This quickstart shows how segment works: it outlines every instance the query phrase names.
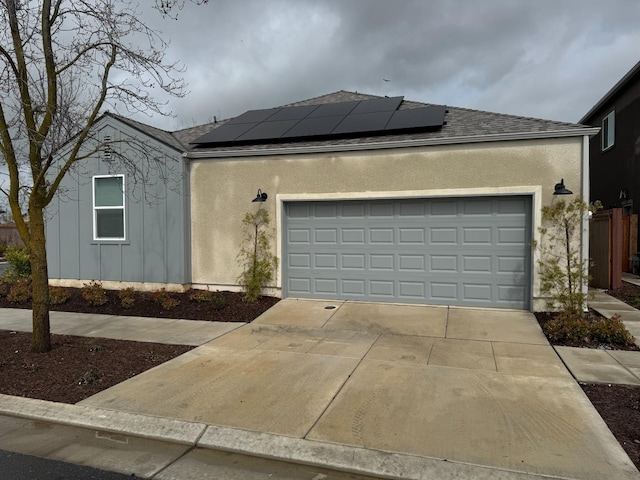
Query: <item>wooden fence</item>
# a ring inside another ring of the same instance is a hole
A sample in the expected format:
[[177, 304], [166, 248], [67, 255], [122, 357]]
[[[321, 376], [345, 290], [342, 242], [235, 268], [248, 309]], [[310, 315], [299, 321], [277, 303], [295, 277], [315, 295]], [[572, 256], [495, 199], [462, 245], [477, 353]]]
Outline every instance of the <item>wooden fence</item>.
[[590, 285], [597, 288], [614, 289], [622, 286], [622, 272], [631, 272], [633, 267], [631, 259], [636, 252], [638, 236], [638, 215], [622, 215], [622, 209], [615, 208], [610, 210], [600, 211], [593, 215], [590, 222], [589, 239], [590, 272], [591, 280]]
[[18, 233], [16, 226], [12, 224], [5, 224], [0, 226], [0, 244], [6, 245], [19, 246], [25, 246], [21, 239]]

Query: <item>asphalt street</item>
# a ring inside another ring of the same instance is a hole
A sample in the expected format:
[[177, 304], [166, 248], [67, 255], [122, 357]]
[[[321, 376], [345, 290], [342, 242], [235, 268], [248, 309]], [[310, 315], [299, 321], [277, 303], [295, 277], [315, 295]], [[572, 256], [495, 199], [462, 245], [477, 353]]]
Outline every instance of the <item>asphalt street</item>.
[[2, 478], [16, 480], [122, 480], [126, 479], [139, 478], [132, 475], [127, 475], [100, 470], [93, 468], [82, 466], [20, 454], [0, 450], [0, 470]]

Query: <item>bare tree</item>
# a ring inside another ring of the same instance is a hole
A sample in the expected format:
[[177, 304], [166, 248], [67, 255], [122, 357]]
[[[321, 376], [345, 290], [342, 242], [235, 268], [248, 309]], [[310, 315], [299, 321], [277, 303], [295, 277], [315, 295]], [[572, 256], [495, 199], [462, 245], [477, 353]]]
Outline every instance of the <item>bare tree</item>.
[[[0, 24], [8, 26], [0, 30], [0, 160], [4, 161], [9, 179], [0, 189], [7, 196], [10, 209], [21, 237], [30, 252], [32, 268], [33, 312], [32, 351], [45, 352], [51, 349], [50, 336], [48, 279], [45, 236], [44, 210], [54, 197], [65, 175], [79, 162], [103, 147], [93, 131], [93, 126], [105, 109], [166, 114], [165, 105], [156, 101], [150, 93], [151, 89], [158, 88], [171, 95], [180, 96], [185, 95], [185, 85], [180, 77], [181, 69], [176, 62], [166, 62], [164, 54], [167, 45], [159, 33], [145, 25], [135, 4], [121, 0], [0, 0]], [[184, 0], [157, 1], [156, 8], [165, 16], [184, 5]], [[21, 197], [27, 196], [26, 211], [21, 210]]]

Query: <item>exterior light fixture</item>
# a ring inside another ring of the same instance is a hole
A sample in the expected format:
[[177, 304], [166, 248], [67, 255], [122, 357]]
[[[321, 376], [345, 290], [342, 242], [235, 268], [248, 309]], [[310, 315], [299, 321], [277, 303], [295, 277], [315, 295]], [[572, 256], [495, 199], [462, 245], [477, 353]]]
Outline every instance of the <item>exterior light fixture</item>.
[[254, 202], [264, 202], [267, 200], [268, 196], [269, 195], [265, 192], [262, 192], [261, 189], [258, 189], [256, 197], [251, 201]]
[[554, 191], [553, 195], [570, 195], [574, 193], [565, 187], [564, 180], [562, 178], [560, 183], [555, 184]]

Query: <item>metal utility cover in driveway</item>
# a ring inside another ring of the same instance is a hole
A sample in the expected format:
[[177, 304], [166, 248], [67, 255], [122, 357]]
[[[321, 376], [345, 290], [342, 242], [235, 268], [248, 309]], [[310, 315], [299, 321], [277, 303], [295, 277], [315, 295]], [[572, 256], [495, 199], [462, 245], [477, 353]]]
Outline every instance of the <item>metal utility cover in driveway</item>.
[[528, 309], [530, 304], [531, 260], [531, 198], [527, 196], [392, 199], [350, 201], [285, 202], [283, 269], [283, 297], [340, 299]]

